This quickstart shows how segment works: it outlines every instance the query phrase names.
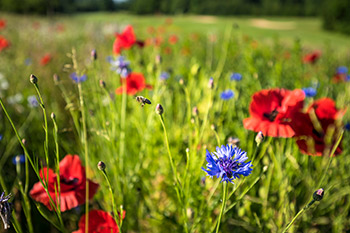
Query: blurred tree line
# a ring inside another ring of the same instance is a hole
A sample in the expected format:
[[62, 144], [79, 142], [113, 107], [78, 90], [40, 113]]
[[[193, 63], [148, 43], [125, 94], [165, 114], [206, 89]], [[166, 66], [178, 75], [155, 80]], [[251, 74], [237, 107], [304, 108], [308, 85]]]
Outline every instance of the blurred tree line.
[[128, 11], [135, 14], [192, 14], [215, 15], [247, 15], [296, 16], [322, 16], [324, 28], [350, 34], [350, 0], [0, 0], [0, 11], [5, 11], [19, 13], [44, 14], [49, 15], [55, 13], [70, 13], [92, 11]]

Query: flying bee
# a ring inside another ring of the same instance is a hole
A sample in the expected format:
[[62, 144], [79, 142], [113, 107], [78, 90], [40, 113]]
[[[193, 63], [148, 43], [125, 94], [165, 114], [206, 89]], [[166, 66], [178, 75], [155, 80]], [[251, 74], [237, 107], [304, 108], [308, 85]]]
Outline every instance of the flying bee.
[[145, 104], [151, 104], [151, 101], [146, 98], [142, 96], [137, 96], [136, 99], [136, 101], [140, 103], [141, 105], [142, 108]]

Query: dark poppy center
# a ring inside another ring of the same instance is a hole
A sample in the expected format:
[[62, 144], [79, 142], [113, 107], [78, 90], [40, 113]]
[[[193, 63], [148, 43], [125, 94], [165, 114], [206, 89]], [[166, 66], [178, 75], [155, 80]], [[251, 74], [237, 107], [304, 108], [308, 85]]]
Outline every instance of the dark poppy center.
[[67, 185], [74, 185], [78, 183], [79, 181], [79, 179], [74, 177], [70, 177], [68, 178], [60, 176], [60, 182]]
[[314, 135], [320, 139], [322, 139], [324, 135], [324, 133], [320, 132], [319, 132], [315, 129], [313, 127], [312, 131], [313, 135]]
[[238, 168], [238, 163], [235, 161], [228, 159], [220, 159], [219, 163], [222, 168], [226, 174], [228, 178], [232, 178], [232, 172]]
[[278, 114], [278, 112], [276, 109], [271, 112], [269, 113], [264, 113], [263, 116], [267, 118], [270, 122], [273, 122]]

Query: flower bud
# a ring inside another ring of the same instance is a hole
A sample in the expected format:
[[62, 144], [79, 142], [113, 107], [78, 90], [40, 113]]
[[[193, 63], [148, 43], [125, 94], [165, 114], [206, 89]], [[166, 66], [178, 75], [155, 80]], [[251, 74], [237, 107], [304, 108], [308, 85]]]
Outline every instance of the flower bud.
[[198, 109], [195, 105], [195, 107], [193, 107], [192, 112], [193, 116], [197, 116], [198, 114]]
[[156, 113], [160, 115], [162, 115], [164, 111], [164, 110], [161, 104], [157, 104], [156, 109]]
[[53, 75], [53, 79], [55, 83], [55, 84], [59, 82], [60, 80], [59, 76], [56, 74]]
[[97, 166], [99, 170], [104, 171], [106, 167], [105, 163], [101, 161], [99, 161]]
[[314, 192], [313, 197], [313, 198], [315, 201], [319, 201], [322, 200], [324, 194], [324, 190], [325, 189], [322, 188], [318, 189], [318, 190]]
[[37, 77], [32, 74], [30, 76], [30, 81], [32, 84], [36, 84], [38, 80]]
[[23, 138], [22, 141], [23, 145], [26, 145], [27, 142], [25, 138]]
[[159, 54], [157, 56], [156, 54], [155, 60], [156, 65], [157, 64], [161, 64], [162, 60], [162, 58]]
[[209, 79], [208, 86], [211, 90], [212, 89], [214, 88], [214, 80], [212, 77]]
[[91, 59], [94, 60], [92, 61], [97, 60], [97, 53], [95, 49], [94, 48], [91, 52]]
[[255, 140], [257, 144], [258, 147], [261, 143], [262, 143], [264, 139], [264, 135], [263, 135], [262, 131], [259, 131], [255, 138]]
[[105, 88], [106, 87], [106, 83], [102, 80], [99, 80], [99, 84], [101, 88]]
[[51, 118], [54, 119], [56, 118], [56, 116], [52, 111], [51, 116]]

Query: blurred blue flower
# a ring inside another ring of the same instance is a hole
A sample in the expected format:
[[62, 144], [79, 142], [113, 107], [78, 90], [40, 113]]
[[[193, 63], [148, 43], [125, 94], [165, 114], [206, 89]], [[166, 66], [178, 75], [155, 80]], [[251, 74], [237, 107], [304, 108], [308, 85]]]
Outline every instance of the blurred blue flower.
[[39, 106], [38, 100], [37, 99], [35, 95], [30, 95], [32, 96], [28, 96], [27, 101], [28, 101], [28, 105], [30, 108], [34, 108]]
[[344, 129], [348, 131], [350, 131], [350, 122], [349, 122], [345, 124]]
[[347, 74], [345, 81], [350, 81], [350, 73], [348, 76]]
[[231, 81], [238, 81], [242, 80], [242, 75], [239, 73], [232, 73], [230, 77]]
[[225, 90], [227, 91], [223, 91], [220, 96], [222, 98], [220, 99], [227, 100], [228, 100], [234, 97], [234, 92], [231, 90]]
[[125, 60], [124, 56], [119, 56], [115, 59], [113, 59], [110, 55], [109, 57], [108, 55], [107, 60], [111, 65], [111, 70], [115, 71], [123, 78], [125, 78], [131, 73], [130, 62]]
[[341, 66], [337, 68], [337, 74], [346, 74], [348, 72], [348, 68], [344, 66]]
[[210, 153], [207, 149], [206, 155], [206, 159], [208, 163], [206, 169], [202, 167], [202, 170], [206, 172], [210, 177], [216, 176], [217, 178], [221, 178], [221, 182], [225, 181], [233, 183], [233, 179], [240, 178], [240, 175], [246, 176], [250, 175], [252, 170], [252, 166], [251, 161], [244, 163], [248, 158], [245, 152], [240, 149], [241, 148], [236, 147], [232, 147], [232, 145], [225, 145], [227, 146], [222, 145], [221, 148], [219, 147], [216, 148], [216, 152]]
[[25, 155], [21, 154], [23, 155], [18, 155], [13, 157], [12, 159], [12, 163], [15, 165], [19, 163], [25, 163]]
[[168, 72], [162, 72], [159, 77], [160, 79], [164, 81], [168, 79], [169, 79], [170, 75]]
[[3, 135], [1, 133], [0, 136], [0, 142], [3, 138]]
[[307, 88], [302, 88], [303, 91], [306, 97], [313, 97], [317, 94], [317, 90], [315, 88], [311, 87], [305, 87]]
[[24, 62], [26, 66], [27, 65], [28, 66], [32, 64], [32, 59], [30, 58], [26, 58]]
[[70, 76], [73, 81], [77, 83], [83, 82], [87, 80], [87, 76], [85, 74], [81, 76], [77, 75], [77, 73], [75, 72], [70, 75]]

